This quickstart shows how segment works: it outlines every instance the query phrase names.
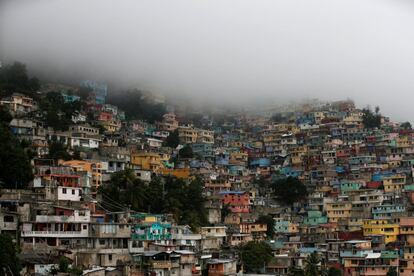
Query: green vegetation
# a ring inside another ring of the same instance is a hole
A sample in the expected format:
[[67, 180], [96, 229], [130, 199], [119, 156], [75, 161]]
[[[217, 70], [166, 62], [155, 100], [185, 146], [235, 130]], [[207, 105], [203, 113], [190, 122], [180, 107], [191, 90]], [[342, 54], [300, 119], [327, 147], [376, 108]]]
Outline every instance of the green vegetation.
[[65, 160], [69, 160], [71, 159], [71, 155], [68, 153], [67, 148], [64, 144], [58, 141], [52, 141], [49, 145], [49, 151], [48, 158], [56, 160], [62, 159]]
[[223, 223], [225, 222], [225, 218], [230, 214], [231, 214], [230, 204], [224, 204], [221, 209], [220, 212], [221, 210], [221, 222]]
[[179, 157], [182, 158], [193, 158], [193, 152], [191, 146], [187, 145], [186, 145], [181, 149], [179, 151]]
[[395, 267], [390, 267], [388, 271], [387, 272], [386, 276], [396, 276], [398, 275], [397, 271]]
[[15, 63], [4, 66], [0, 68], [0, 97], [9, 96], [16, 92], [18, 92], [29, 96], [36, 97], [36, 91], [40, 88], [40, 84], [38, 78], [31, 78], [28, 76], [26, 67], [23, 63], [15, 62]]
[[15, 245], [10, 235], [6, 234], [0, 234], [0, 276], [11, 275], [20, 275], [21, 266], [19, 260], [17, 256], [17, 250]]
[[363, 114], [363, 121], [364, 127], [369, 129], [372, 128], [380, 128], [381, 126], [381, 115], [379, 112], [379, 107], [377, 107], [375, 108], [375, 112], [376, 113], [372, 112], [370, 108], [365, 108], [362, 110]]
[[63, 256], [62, 255], [59, 259], [58, 267], [53, 269], [49, 272], [51, 273], [49, 274], [56, 275], [59, 273], [66, 273], [70, 275], [82, 275], [83, 270], [80, 268], [72, 266], [70, 266], [70, 262], [69, 259]]
[[253, 182], [253, 185], [258, 188], [259, 192], [260, 195], [265, 196], [268, 190], [271, 186], [271, 182], [266, 178], [263, 176], [258, 177], [260, 178], [255, 178]]
[[156, 121], [162, 121], [163, 116], [166, 112], [165, 104], [154, 103], [150, 100], [145, 97], [141, 91], [135, 90], [129, 90], [129, 91], [118, 93], [113, 93], [112, 97], [108, 98], [108, 103], [118, 106], [122, 110], [124, 110], [128, 119], [142, 119], [148, 121], [149, 123], [153, 123]]
[[179, 144], [179, 139], [178, 130], [174, 130], [174, 131], [170, 133], [165, 142], [165, 146], [173, 148], [176, 148]]
[[327, 272], [327, 275], [330, 276], [342, 276], [342, 271], [339, 269], [334, 267], [330, 267]]
[[41, 99], [39, 106], [41, 111], [44, 115], [46, 124], [50, 127], [52, 127], [56, 130], [68, 130], [69, 125], [72, 124], [72, 114], [77, 111], [82, 111], [85, 107], [85, 103], [81, 101], [78, 101], [66, 103], [65, 104], [63, 96], [59, 93], [55, 92], [48, 92], [45, 97]]
[[411, 130], [412, 128], [412, 127], [411, 123], [407, 121], [407, 122], [402, 123], [400, 126], [401, 128], [407, 130]]
[[3, 188], [23, 188], [27, 186], [28, 182], [32, 180], [33, 178], [32, 170], [29, 158], [22, 145], [20, 142], [11, 132], [8, 125], [12, 117], [5, 108], [0, 108], [0, 180], [0, 186]]
[[290, 276], [318, 276], [322, 275], [335, 276], [339, 276], [341, 275], [341, 271], [335, 268], [331, 267], [329, 270], [323, 269], [322, 270], [320, 266], [321, 260], [316, 252], [312, 253], [304, 260], [305, 264], [303, 269], [299, 267], [292, 265], [294, 266], [289, 267], [288, 274]]
[[288, 276], [303, 276], [305, 275], [303, 269], [295, 266], [290, 266], [288, 269]]
[[174, 178], [162, 178], [154, 177], [151, 182], [147, 184], [136, 178], [132, 170], [127, 170], [113, 174], [109, 185], [101, 186], [98, 192], [102, 198], [102, 204], [104, 208], [113, 211], [118, 211], [124, 209], [129, 206], [136, 211], [156, 213], [171, 213], [179, 224], [188, 224], [194, 229], [207, 224], [207, 218], [204, 203], [205, 199], [202, 195], [202, 184], [201, 180], [197, 178], [188, 183], [183, 180]]
[[316, 252], [312, 252], [306, 259], [305, 262], [305, 269], [304, 267], [305, 276], [317, 276], [321, 275], [320, 263], [321, 261], [317, 253]]
[[267, 243], [263, 242], [259, 242], [251, 241], [242, 246], [240, 251], [241, 257], [245, 272], [258, 273], [262, 272], [267, 263], [271, 260], [272, 256], [272, 249]]
[[268, 239], [270, 239], [274, 236], [275, 232], [274, 228], [275, 224], [275, 220], [269, 215], [262, 215], [257, 219], [256, 223], [265, 224], [267, 225], [267, 230], [266, 234]]
[[297, 178], [293, 177], [286, 177], [288, 178], [280, 179], [273, 183], [273, 187], [275, 192], [275, 196], [276, 196], [278, 200], [288, 205], [292, 205], [295, 202], [302, 200], [306, 198], [307, 194], [306, 186]]

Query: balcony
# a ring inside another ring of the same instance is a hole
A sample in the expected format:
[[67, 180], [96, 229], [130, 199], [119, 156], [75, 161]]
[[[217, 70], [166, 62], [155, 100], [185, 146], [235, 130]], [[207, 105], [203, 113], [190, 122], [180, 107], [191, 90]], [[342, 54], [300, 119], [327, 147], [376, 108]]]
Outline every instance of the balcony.
[[371, 250], [360, 250], [356, 251], [348, 250], [340, 250], [340, 257], [343, 258], [365, 258], [368, 254], [374, 252]]
[[41, 223], [51, 223], [55, 222], [60, 223], [65, 223], [74, 222], [78, 223], [86, 222], [90, 222], [90, 216], [55, 216], [41, 215], [37, 215], [36, 218], [36, 222]]
[[131, 226], [126, 224], [92, 224], [91, 227], [91, 233], [94, 237], [103, 238], [129, 238], [131, 235]]
[[132, 236], [131, 236], [133, 240], [140, 240], [144, 241], [151, 240], [171, 240], [172, 236], [171, 234], [132, 234]]
[[88, 231], [22, 231], [21, 234], [22, 237], [46, 237], [65, 238], [77, 238], [88, 237]]
[[173, 239], [178, 240], [201, 240], [201, 234], [173, 234], [172, 237]]
[[4, 222], [1, 228], [2, 231], [16, 231], [18, 227], [17, 224], [17, 222]]
[[168, 269], [177, 268], [179, 267], [179, 263], [177, 263], [169, 261], [153, 261], [151, 264], [153, 269]]
[[224, 232], [210, 232], [204, 233], [204, 236], [207, 237], [222, 238], [226, 237], [226, 233]]

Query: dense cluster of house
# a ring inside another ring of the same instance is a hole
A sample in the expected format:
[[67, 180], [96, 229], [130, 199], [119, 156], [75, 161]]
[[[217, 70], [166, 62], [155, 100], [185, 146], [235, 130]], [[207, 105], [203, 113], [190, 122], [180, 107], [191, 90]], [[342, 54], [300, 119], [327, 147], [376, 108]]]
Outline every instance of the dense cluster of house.
[[[414, 199], [414, 133], [382, 116], [381, 128], [367, 129], [363, 123], [363, 112], [350, 101], [305, 104], [287, 111], [276, 121], [265, 116], [242, 114], [228, 116], [219, 123], [206, 115], [195, 124], [172, 110], [164, 115], [162, 120], [153, 124], [143, 121], [126, 120], [124, 112], [114, 105], [105, 104], [106, 87], [88, 82], [95, 94], [89, 108], [102, 128], [94, 127], [87, 115], [79, 112], [72, 114], [73, 125], [66, 131], [55, 131], [30, 114], [38, 108], [32, 98], [17, 94], [2, 100], [0, 104], [8, 107], [14, 117], [10, 124], [11, 131], [19, 138], [30, 142], [37, 155], [32, 161], [35, 178], [28, 189], [0, 190], [0, 230], [13, 236], [21, 249], [20, 257], [27, 273], [47, 274], [63, 255], [75, 266], [84, 268], [84, 275], [236, 275], [243, 267], [238, 248], [249, 241], [264, 241], [272, 248], [273, 259], [263, 265], [263, 273], [287, 276], [291, 267], [302, 267], [309, 254], [318, 253], [323, 267], [335, 266], [343, 271], [343, 275], [386, 275], [391, 266], [401, 275], [412, 275], [414, 271], [414, 217], [411, 217]], [[123, 204], [100, 196], [97, 192], [100, 186], [110, 181], [111, 174], [130, 168], [138, 178], [147, 183], [155, 176], [178, 177], [188, 182], [196, 176], [202, 179], [209, 225], [193, 231], [186, 225], [178, 225], [170, 214], [140, 213], [129, 209], [111, 213], [101, 205], [106, 200], [116, 206]], [[271, 186], [265, 187], [257, 185], [258, 178], [269, 183], [285, 177], [296, 177], [307, 186], [308, 194], [306, 199], [287, 206], [276, 200]], [[82, 159], [56, 162], [47, 158], [51, 141], [59, 141], [73, 151], [80, 151]], [[268, 237], [268, 225], [256, 221], [261, 214], [273, 217], [274, 236]], [[178, 133], [179, 145], [175, 148], [165, 146], [165, 139], [174, 132]], [[179, 152], [184, 145], [192, 148], [193, 157], [180, 157]], [[62, 92], [65, 101], [78, 101], [80, 97]]]

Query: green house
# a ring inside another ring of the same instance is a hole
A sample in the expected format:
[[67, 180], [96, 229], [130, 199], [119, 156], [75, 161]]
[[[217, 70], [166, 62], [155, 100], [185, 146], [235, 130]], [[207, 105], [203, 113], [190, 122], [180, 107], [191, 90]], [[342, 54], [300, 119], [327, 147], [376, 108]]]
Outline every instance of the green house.
[[328, 221], [327, 217], [322, 215], [323, 214], [319, 211], [308, 211], [308, 213], [307, 217], [304, 218], [304, 225], [313, 226], [319, 225], [320, 224], [326, 224]]
[[172, 237], [171, 232], [171, 224], [169, 223], [153, 222], [142, 222], [135, 224], [135, 225], [132, 230], [132, 232], [133, 232], [131, 236], [132, 240], [147, 241], [170, 240], [171, 240]]

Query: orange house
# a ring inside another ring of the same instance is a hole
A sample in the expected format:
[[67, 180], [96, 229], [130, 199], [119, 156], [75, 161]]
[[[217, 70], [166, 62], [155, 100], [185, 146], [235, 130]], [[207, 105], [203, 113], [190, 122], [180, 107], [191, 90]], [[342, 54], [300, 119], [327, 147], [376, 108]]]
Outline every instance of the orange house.
[[101, 185], [102, 181], [102, 167], [100, 162], [89, 161], [77, 160], [68, 160], [70, 161], [59, 160], [58, 164], [60, 165], [72, 167], [75, 171], [85, 171], [89, 173], [92, 177], [92, 181], [91, 186], [97, 188]]
[[188, 179], [190, 176], [190, 169], [188, 168], [178, 168], [174, 169], [164, 168], [162, 169], [161, 170], [161, 174], [165, 176], [172, 176], [177, 178], [181, 178]]
[[236, 275], [237, 271], [237, 267], [236, 260], [222, 259], [212, 259], [208, 261], [208, 275], [211, 276], [219, 276], [232, 275]]
[[248, 193], [247, 192], [231, 191], [226, 191], [219, 193], [225, 196], [223, 198], [223, 203], [224, 205], [228, 205], [232, 213], [249, 213], [250, 211], [250, 197]]

